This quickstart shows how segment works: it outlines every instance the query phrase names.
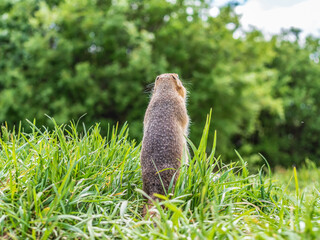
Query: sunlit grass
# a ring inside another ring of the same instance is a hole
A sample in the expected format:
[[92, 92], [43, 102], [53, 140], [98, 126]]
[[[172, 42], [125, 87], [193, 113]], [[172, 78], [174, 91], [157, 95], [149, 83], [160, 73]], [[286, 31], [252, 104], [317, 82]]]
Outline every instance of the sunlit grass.
[[[76, 124], [56, 126], [54, 130], [38, 129], [34, 123], [29, 123], [33, 131], [27, 135], [19, 129], [10, 133], [7, 127], [2, 127], [0, 142], [0, 236], [9, 239], [64, 239], [68, 238], [93, 239], [97, 238], [112, 239], [233, 239], [246, 237], [250, 239], [312, 239], [320, 236], [319, 185], [315, 183], [310, 190], [307, 177], [309, 173], [320, 175], [320, 171], [316, 167], [285, 171], [282, 175], [272, 175], [267, 166], [262, 168], [254, 175], [249, 172], [246, 161], [238, 153], [239, 161], [224, 165], [220, 156], [216, 156], [215, 149], [217, 143], [215, 134], [209, 135], [210, 116], [208, 116], [200, 144], [196, 146], [189, 140], [191, 154], [189, 163], [181, 166], [179, 179], [173, 192], [160, 203], [156, 205], [160, 215], [152, 219], [143, 219], [141, 213], [145, 201], [141, 191], [142, 185], [139, 159], [140, 145], [129, 139], [127, 126], [110, 128], [106, 137], [101, 137], [99, 124], [79, 134]], [[214, 138], [213, 145], [209, 153], [207, 144], [209, 138]]]

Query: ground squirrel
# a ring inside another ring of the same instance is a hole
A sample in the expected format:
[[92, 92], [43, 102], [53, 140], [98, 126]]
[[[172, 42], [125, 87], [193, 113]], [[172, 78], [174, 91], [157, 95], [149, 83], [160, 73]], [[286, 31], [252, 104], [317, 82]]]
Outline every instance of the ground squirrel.
[[[186, 103], [186, 90], [179, 79], [178, 74], [169, 73], [160, 75], [156, 78], [152, 96], [146, 111], [144, 121], [144, 134], [142, 143], [141, 162], [143, 185], [143, 190], [155, 201], [154, 193], [166, 195], [172, 178], [174, 177], [174, 185], [180, 173], [176, 171], [179, 169], [184, 153], [187, 160], [187, 149], [186, 138], [188, 131], [189, 118], [187, 114]], [[149, 200], [143, 211], [144, 216], [147, 211], [147, 206], [151, 206], [152, 202]]]

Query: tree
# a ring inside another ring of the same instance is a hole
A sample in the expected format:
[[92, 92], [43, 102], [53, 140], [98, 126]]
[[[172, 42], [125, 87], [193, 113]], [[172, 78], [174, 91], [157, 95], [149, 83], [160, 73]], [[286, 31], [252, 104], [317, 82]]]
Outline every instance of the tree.
[[273, 95], [278, 98], [282, 99], [284, 107], [284, 119], [280, 119], [265, 113], [260, 116], [264, 130], [259, 133], [259, 140], [255, 151], [260, 151], [266, 154], [273, 164], [280, 164], [285, 166], [298, 165], [302, 163], [308, 158], [317, 162], [320, 156], [320, 151], [317, 146], [319, 141], [318, 137], [320, 134], [320, 123], [319, 118], [320, 112], [319, 108], [320, 102], [319, 98], [320, 88], [320, 71], [319, 58], [320, 40], [314, 37], [308, 36], [304, 44], [299, 43], [299, 31], [293, 30], [285, 31], [280, 35], [274, 37], [274, 49], [276, 54], [269, 67], [278, 71], [278, 77], [275, 85], [273, 89]]
[[51, 121], [44, 114], [54, 117], [58, 123], [65, 123], [72, 119], [76, 120], [86, 113], [83, 121], [90, 126], [95, 122], [101, 122], [102, 132], [106, 133], [106, 123], [129, 122], [131, 136], [140, 140], [142, 136], [142, 125], [144, 113], [148, 103], [147, 85], [153, 82], [158, 74], [166, 72], [177, 72], [189, 91], [188, 109], [191, 117], [190, 138], [195, 142], [200, 138], [206, 115], [213, 107], [213, 121], [211, 129], [216, 129], [218, 133], [218, 150], [227, 160], [236, 155], [230, 149], [236, 148], [252, 162], [256, 157], [255, 152], [263, 152], [271, 163], [289, 164], [294, 153], [296, 164], [309, 155], [313, 160], [320, 154], [316, 148], [318, 127], [318, 84], [315, 79], [319, 76], [319, 63], [314, 60], [319, 58], [319, 41], [315, 38], [308, 38], [305, 45], [298, 44], [299, 30], [295, 29], [267, 41], [261, 32], [255, 29], [248, 31], [242, 29], [232, 4], [221, 9], [218, 16], [210, 16], [210, 5], [207, 1], [125, 0], [117, 1], [79, 0], [26, 0], [16, 1], [2, 0], [0, 4], [0, 122], [7, 121], [10, 127], [25, 119], [37, 119], [37, 125], [51, 126]]

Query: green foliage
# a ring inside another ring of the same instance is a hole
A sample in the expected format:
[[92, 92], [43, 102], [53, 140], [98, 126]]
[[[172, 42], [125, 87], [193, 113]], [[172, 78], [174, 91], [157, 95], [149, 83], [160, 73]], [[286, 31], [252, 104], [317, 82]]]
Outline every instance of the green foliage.
[[312, 37], [307, 38], [305, 44], [301, 46], [295, 29], [282, 33], [282, 35], [274, 37], [274, 48], [276, 54], [269, 67], [278, 70], [278, 75], [276, 83], [272, 91], [272, 95], [283, 100], [284, 119], [275, 118], [266, 113], [261, 114], [260, 118], [261, 120], [262, 129], [259, 134], [259, 143], [256, 147], [255, 151], [259, 151], [268, 154], [268, 159], [273, 165], [280, 164], [285, 166], [298, 165], [302, 163], [308, 158], [319, 163], [320, 149], [317, 147], [320, 133], [320, 125], [319, 118], [320, 112], [319, 108], [320, 104], [319, 96], [320, 90], [320, 70], [319, 59], [320, 43], [319, 39]]
[[[147, 85], [153, 82], [157, 74], [165, 72], [178, 72], [189, 91], [188, 109], [191, 117], [190, 136], [196, 143], [201, 138], [204, 115], [213, 107], [214, 120], [211, 126], [217, 130], [220, 143], [217, 150], [227, 159], [237, 156], [228, 150], [235, 147], [253, 163], [261, 160], [253, 154], [261, 151], [272, 164], [291, 165], [301, 163], [307, 156], [316, 162], [320, 155], [317, 145], [319, 129], [318, 91], [319, 63], [319, 39], [310, 37], [302, 45], [290, 38], [299, 36], [297, 29], [267, 41], [260, 31], [253, 29], [247, 32], [242, 30], [239, 20], [231, 5], [221, 9], [218, 17], [211, 17], [209, 13], [210, 6], [207, 1], [125, 0], [120, 1], [80, 0], [17, 0], [1, 0], [0, 8], [0, 122], [18, 126], [22, 119], [22, 127], [28, 126], [25, 119], [37, 119], [37, 126], [55, 127], [46, 115], [54, 117], [59, 125], [73, 119], [78, 119], [85, 114], [83, 121], [88, 126], [100, 121], [102, 129], [106, 129], [108, 123], [130, 122], [130, 135], [141, 140], [143, 115], [148, 102]], [[242, 37], [235, 38], [240, 32]]]
[[[59, 123], [66, 122], [70, 119], [76, 119], [87, 112], [86, 121], [93, 121], [114, 120], [123, 121], [133, 119], [141, 114], [141, 106], [145, 103], [145, 99], [139, 96], [148, 80], [152, 78], [153, 66], [150, 62], [149, 34], [144, 31], [139, 31], [135, 25], [128, 20], [127, 13], [130, 6], [118, 4], [114, 5], [107, 1], [102, 3], [95, 1], [60, 1], [58, 6], [51, 7], [45, 2], [33, 1], [19, 1], [6, 12], [6, 20], [2, 23], [7, 31], [2, 42], [7, 42], [6, 48], [1, 50], [1, 56], [5, 56], [7, 61], [3, 63], [0, 79], [4, 89], [1, 94], [1, 114], [0, 119], [13, 123], [26, 118], [31, 119], [36, 118], [39, 124], [46, 124], [50, 122], [43, 114], [47, 114], [56, 118]], [[19, 13], [23, 16], [15, 16]]]
[[[249, 173], [247, 163], [241, 157], [239, 162], [220, 165], [220, 160], [215, 155], [215, 142], [207, 155], [207, 149], [210, 117], [208, 117], [199, 146], [192, 145], [191, 151], [193, 156], [189, 163], [181, 166], [180, 175], [174, 192], [156, 205], [160, 216], [153, 219], [145, 219], [141, 217], [142, 208], [145, 203], [141, 193], [142, 185], [139, 158], [140, 146], [129, 140], [127, 126], [110, 128], [106, 137], [101, 136], [99, 125], [94, 126], [82, 133], [77, 132], [77, 124], [59, 125], [52, 119], [54, 127], [52, 131], [45, 129], [40, 130], [30, 122], [32, 133], [25, 133], [18, 130], [11, 132], [3, 126], [0, 141], [0, 234], [4, 239], [115, 239], [233, 239], [241, 238], [264, 239], [313, 239], [320, 234], [319, 222], [319, 184], [306, 192], [302, 187], [309, 181], [306, 169], [292, 173], [281, 174], [280, 184], [272, 174], [265, 175], [262, 168], [256, 176]], [[319, 175], [319, 171], [309, 162], [308, 169]], [[217, 172], [213, 172], [214, 166], [219, 163], [221, 168]]]

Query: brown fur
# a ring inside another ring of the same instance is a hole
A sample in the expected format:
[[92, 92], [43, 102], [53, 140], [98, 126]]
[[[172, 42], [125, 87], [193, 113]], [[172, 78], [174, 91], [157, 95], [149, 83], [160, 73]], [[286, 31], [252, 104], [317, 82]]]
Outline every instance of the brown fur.
[[[180, 166], [183, 154], [186, 154], [187, 148], [185, 136], [187, 136], [189, 119], [186, 107], [186, 91], [177, 75], [169, 73], [160, 75], [156, 79], [152, 96], [145, 114], [144, 123], [144, 134], [142, 143], [141, 162], [143, 185], [143, 190], [154, 200], [156, 200], [154, 193], [165, 195], [167, 192], [171, 181], [174, 176], [174, 185], [178, 177], [179, 172], [177, 172]], [[145, 216], [148, 206], [145, 206], [143, 213]], [[152, 201], [148, 200], [149, 207], [152, 206]]]

